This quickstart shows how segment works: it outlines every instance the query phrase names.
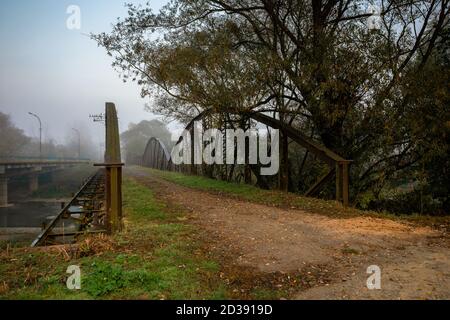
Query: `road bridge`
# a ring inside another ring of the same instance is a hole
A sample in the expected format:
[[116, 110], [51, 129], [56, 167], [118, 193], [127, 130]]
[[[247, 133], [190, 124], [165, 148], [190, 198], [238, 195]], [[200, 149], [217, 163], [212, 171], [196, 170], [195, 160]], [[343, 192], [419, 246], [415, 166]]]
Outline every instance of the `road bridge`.
[[29, 191], [32, 192], [36, 191], [39, 187], [39, 176], [43, 174], [50, 173], [79, 164], [89, 163], [89, 160], [35, 160], [19, 160], [10, 159], [6, 160], [0, 160], [0, 207], [4, 207], [8, 206], [8, 180], [13, 177], [22, 176], [27, 176], [29, 183]]

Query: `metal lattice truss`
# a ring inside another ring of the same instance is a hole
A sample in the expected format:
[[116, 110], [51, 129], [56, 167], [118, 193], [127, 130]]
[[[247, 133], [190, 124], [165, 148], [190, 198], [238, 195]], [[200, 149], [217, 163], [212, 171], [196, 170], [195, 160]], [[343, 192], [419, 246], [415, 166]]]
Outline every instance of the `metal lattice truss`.
[[[289, 138], [305, 148], [319, 159], [327, 164], [329, 168], [328, 172], [317, 180], [304, 195], [308, 196], [312, 196], [317, 194], [324, 186], [328, 182], [335, 176], [336, 178], [336, 200], [343, 202], [344, 206], [348, 206], [349, 202], [349, 166], [352, 160], [346, 160], [331, 150], [307, 137], [301, 132], [293, 127], [287, 125], [279, 120], [258, 112], [252, 112], [248, 113], [235, 113], [247, 117], [274, 129], [279, 129], [285, 139]], [[162, 142], [158, 139], [154, 138], [150, 138], [142, 158], [142, 165], [148, 167], [162, 170], [177, 171], [181, 171], [179, 167], [174, 165], [171, 160], [170, 154]], [[213, 114], [214, 110], [210, 109], [201, 113], [197, 116], [187, 125], [185, 130], [191, 132], [191, 141], [193, 141], [194, 127], [195, 122], [200, 121]], [[190, 172], [195, 174], [195, 167], [193, 164], [190, 168], [194, 169]], [[179, 138], [177, 145], [183, 141], [183, 137]], [[191, 152], [191, 156], [194, 157], [194, 152]], [[195, 163], [193, 159], [191, 163]]]

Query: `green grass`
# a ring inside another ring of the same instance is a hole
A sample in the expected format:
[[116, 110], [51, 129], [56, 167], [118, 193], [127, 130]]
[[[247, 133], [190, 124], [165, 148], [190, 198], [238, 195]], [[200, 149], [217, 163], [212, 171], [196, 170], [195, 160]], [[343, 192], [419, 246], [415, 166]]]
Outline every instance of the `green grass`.
[[[68, 259], [54, 250], [15, 248], [6, 253], [5, 247], [0, 254], [0, 298], [5, 299], [224, 299], [227, 293], [218, 277], [219, 264], [201, 254], [201, 243], [193, 237], [195, 233], [192, 226], [178, 222], [183, 213], [170, 211], [163, 204], [158, 202], [150, 190], [131, 179], [125, 179], [123, 184], [125, 221], [125, 230], [111, 238], [95, 240], [80, 244], [77, 256]], [[69, 265], [78, 265], [81, 269], [81, 290], [73, 291], [66, 288], [66, 270]], [[95, 245], [104, 245], [109, 243], [112, 247], [94, 251]]]
[[233, 183], [199, 176], [186, 175], [180, 173], [164, 171], [141, 167], [139, 170], [147, 171], [153, 175], [174, 183], [187, 187], [219, 194], [221, 194], [256, 203], [284, 208], [299, 209], [314, 213], [330, 216], [334, 218], [348, 218], [360, 216], [367, 216], [377, 218], [385, 218], [410, 223], [421, 225], [428, 225], [434, 227], [440, 227], [444, 226], [449, 230], [450, 222], [450, 217], [446, 216], [442, 217], [416, 214], [410, 215], [400, 215], [387, 212], [380, 212], [361, 210], [352, 207], [344, 208], [340, 202], [329, 200], [325, 200], [272, 190], [265, 190], [250, 185]]
[[[112, 237], [94, 237], [86, 240], [79, 245], [76, 254], [64, 254], [59, 250], [23, 248], [17, 245], [11, 246], [5, 243], [0, 243], [0, 299], [214, 299], [239, 298], [234, 291], [240, 287], [231, 287], [220, 278], [223, 266], [204, 252], [204, 243], [196, 236], [198, 231], [193, 226], [181, 222], [186, 220], [182, 208], [169, 207], [157, 200], [151, 190], [132, 179], [124, 179], [123, 190], [125, 221], [125, 230]], [[273, 206], [304, 209], [312, 212], [340, 217], [363, 215], [401, 219], [405, 218], [341, 207], [336, 201], [326, 201], [274, 191], [262, 190], [248, 185], [231, 183], [199, 177], [146, 169], [140, 169], [167, 180], [187, 187]], [[246, 298], [272, 299], [282, 297], [286, 297], [287, 293], [268, 286], [260, 286], [253, 289]], [[75, 291], [68, 290], [65, 283], [67, 279], [66, 268], [71, 265], [78, 265], [81, 269], [81, 290]], [[409, 216], [407, 222], [416, 220], [421, 223], [429, 217]], [[343, 253], [350, 254], [357, 254], [356, 250], [349, 248]]]

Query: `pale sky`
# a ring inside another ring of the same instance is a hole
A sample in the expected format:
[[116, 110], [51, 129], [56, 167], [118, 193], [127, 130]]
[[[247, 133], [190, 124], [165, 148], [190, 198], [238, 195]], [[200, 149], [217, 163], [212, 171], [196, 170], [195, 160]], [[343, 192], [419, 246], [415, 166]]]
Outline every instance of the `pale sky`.
[[[144, 110], [144, 104], [149, 101], [140, 98], [140, 88], [134, 83], [123, 83], [118, 74], [111, 66], [112, 59], [106, 55], [106, 52], [87, 36], [91, 32], [97, 33], [110, 30], [116, 18], [126, 16], [125, 2], [144, 3], [148, 0], [135, 1], [129, 0], [1, 0], [0, 5], [0, 111], [11, 115], [13, 122], [27, 134], [34, 137], [38, 136], [38, 122], [28, 114], [29, 110], [42, 118], [44, 138], [64, 142], [72, 127], [79, 127], [87, 131], [99, 141], [103, 139], [103, 129], [101, 125], [90, 120], [89, 115], [103, 112], [105, 102], [110, 101], [115, 103], [118, 110], [120, 131], [126, 130], [129, 122], [135, 122], [156, 117]], [[78, 5], [81, 11], [81, 30], [69, 30], [66, 26], [66, 22], [70, 15], [66, 12], [69, 5]], [[150, 0], [150, 4], [155, 12], [168, 0]]]

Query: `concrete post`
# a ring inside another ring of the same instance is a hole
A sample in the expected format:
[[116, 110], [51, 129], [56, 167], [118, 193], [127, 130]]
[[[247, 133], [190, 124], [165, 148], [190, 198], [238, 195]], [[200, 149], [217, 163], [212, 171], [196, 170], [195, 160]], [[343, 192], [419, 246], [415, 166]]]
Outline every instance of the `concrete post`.
[[38, 178], [38, 174], [31, 174], [29, 177], [29, 192], [31, 193], [36, 191], [37, 189], [38, 191], [39, 183]]
[[[48, 182], [51, 183], [55, 180], [54, 179], [55, 171], [50, 171], [48, 174]], [[59, 167], [62, 169], [63, 169], [63, 167]]]
[[8, 179], [5, 177], [0, 176], [0, 207], [7, 207], [8, 205]]

